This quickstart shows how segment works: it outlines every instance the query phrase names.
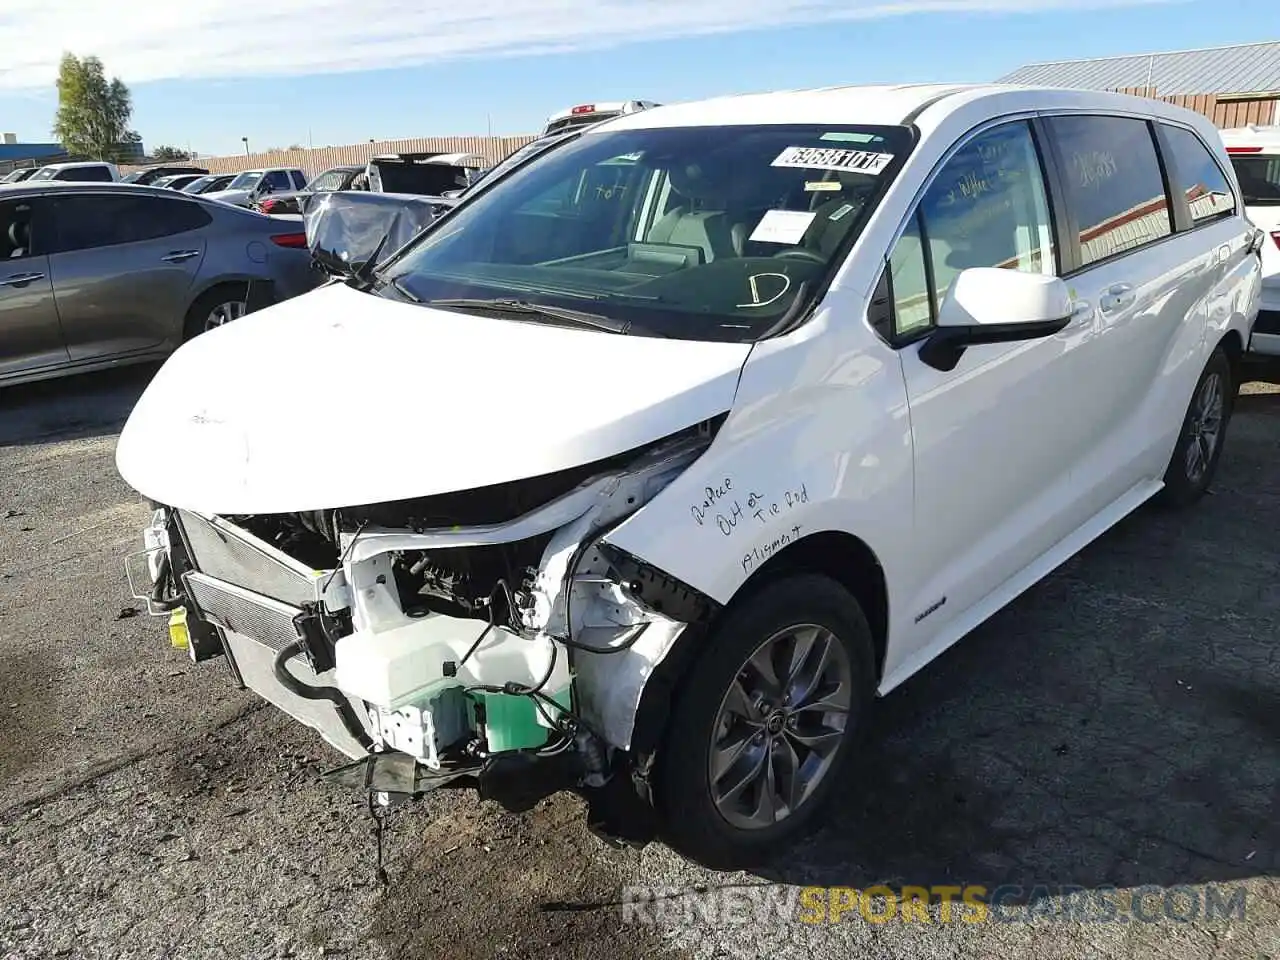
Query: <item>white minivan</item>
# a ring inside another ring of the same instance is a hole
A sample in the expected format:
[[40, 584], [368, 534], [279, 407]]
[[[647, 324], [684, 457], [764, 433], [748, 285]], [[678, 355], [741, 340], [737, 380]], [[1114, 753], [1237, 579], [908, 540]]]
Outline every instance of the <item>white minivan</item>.
[[1163, 102], [1110, 93], [993, 86], [843, 87], [736, 97], [636, 111], [565, 138], [466, 198], [380, 265], [212, 331], [179, 348], [144, 392], [120, 437], [116, 461], [123, 478], [157, 507], [132, 568], [136, 589], [195, 660], [223, 656], [235, 677], [357, 760], [355, 781], [383, 799], [463, 781], [518, 810], [558, 788], [583, 793], [601, 830], [626, 837], [647, 824], [678, 849], [711, 865], [746, 864], [793, 837], [839, 789], [871, 705], [1145, 501], [1191, 505], [1213, 480], [1236, 395], [1236, 370], [1260, 301], [1260, 233], [1245, 221], [1235, 174], [1208, 119]]
[[1254, 329], [1250, 347], [1251, 352], [1261, 355], [1280, 356], [1280, 125], [1274, 126], [1252, 126], [1222, 131], [1222, 136], [1240, 185], [1241, 194], [1247, 218], [1268, 235], [1262, 250], [1263, 281], [1261, 306]]

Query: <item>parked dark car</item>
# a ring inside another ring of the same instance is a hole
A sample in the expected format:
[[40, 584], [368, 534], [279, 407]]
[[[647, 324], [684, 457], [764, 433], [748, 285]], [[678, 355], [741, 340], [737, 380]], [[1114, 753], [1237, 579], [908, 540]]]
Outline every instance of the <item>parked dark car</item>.
[[128, 363], [161, 359], [188, 339], [255, 309], [306, 292], [325, 278], [313, 265], [303, 226], [172, 190], [138, 185], [43, 182], [10, 186], [0, 196], [0, 384], [37, 380]]
[[195, 195], [210, 193], [226, 189], [234, 178], [236, 174], [210, 174], [200, 177], [181, 188], [182, 192]]
[[181, 190], [188, 185], [198, 179], [201, 179], [201, 175], [195, 174], [176, 174], [160, 178], [154, 181], [151, 185], [157, 187], [172, 190]]
[[327, 169], [309, 182], [303, 190], [277, 192], [261, 198], [256, 202], [254, 208], [263, 213], [275, 215], [303, 213], [307, 203], [314, 194], [357, 189], [361, 189], [357, 182], [365, 172], [365, 165], [341, 165]]
[[174, 165], [160, 165], [133, 172], [121, 178], [121, 182], [143, 185], [148, 185], [161, 178], [172, 175], [189, 173], [202, 175], [210, 173], [207, 169], [189, 164], [178, 164]]

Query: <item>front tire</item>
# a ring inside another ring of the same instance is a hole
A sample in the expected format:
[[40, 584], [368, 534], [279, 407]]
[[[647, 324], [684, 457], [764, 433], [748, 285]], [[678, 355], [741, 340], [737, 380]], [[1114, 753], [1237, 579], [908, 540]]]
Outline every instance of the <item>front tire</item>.
[[1219, 345], [1210, 357], [1200, 377], [1185, 415], [1176, 445], [1164, 477], [1164, 487], [1159, 496], [1160, 503], [1177, 508], [1187, 507], [1199, 500], [1207, 491], [1217, 470], [1229, 421], [1233, 410], [1235, 391], [1231, 364], [1224, 350]]
[[666, 841], [681, 854], [715, 869], [730, 869], [752, 864], [799, 837], [813, 822], [848, 766], [875, 688], [875, 660], [870, 628], [856, 600], [836, 582], [822, 576], [797, 575], [769, 584], [739, 606], [707, 637], [706, 648], [682, 682], [658, 758], [656, 793]]

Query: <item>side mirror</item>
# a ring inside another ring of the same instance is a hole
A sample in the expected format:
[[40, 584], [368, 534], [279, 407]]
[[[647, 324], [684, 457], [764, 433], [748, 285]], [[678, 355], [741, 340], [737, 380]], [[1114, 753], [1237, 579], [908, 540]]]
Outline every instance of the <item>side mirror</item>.
[[960, 271], [955, 277], [939, 309], [936, 328], [922, 343], [919, 354], [922, 361], [938, 370], [947, 371], [954, 369], [967, 346], [1038, 339], [1054, 335], [1066, 327], [1072, 318], [1073, 299], [1066, 285], [1060, 278], [995, 267], [976, 267]]

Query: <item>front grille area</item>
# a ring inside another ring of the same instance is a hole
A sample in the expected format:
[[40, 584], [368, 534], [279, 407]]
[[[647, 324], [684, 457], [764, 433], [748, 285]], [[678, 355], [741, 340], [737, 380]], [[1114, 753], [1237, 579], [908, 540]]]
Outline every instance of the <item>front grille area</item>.
[[277, 651], [300, 637], [294, 624], [294, 617], [302, 611], [298, 608], [197, 572], [189, 572], [184, 578], [187, 590], [204, 617], [218, 627], [244, 636]]
[[219, 519], [211, 521], [187, 511], [179, 511], [179, 522], [187, 544], [193, 565], [200, 572], [225, 583], [237, 585], [287, 604], [297, 606], [314, 601], [316, 597], [313, 572], [309, 568], [236, 526]]

